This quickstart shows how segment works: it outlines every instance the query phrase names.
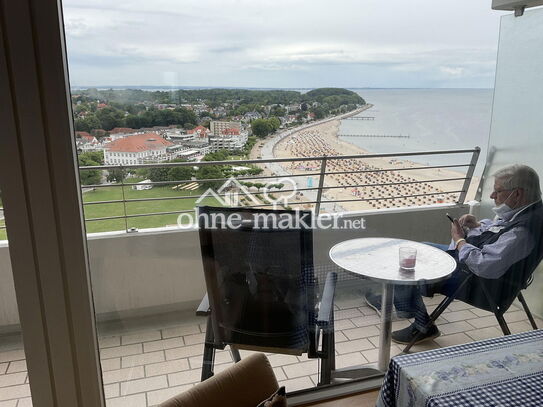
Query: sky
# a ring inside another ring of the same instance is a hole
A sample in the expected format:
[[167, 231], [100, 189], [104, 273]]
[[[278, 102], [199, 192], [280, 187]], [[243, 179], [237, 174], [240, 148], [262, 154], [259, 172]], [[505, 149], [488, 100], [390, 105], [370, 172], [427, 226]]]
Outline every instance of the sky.
[[72, 86], [131, 86], [297, 88], [333, 87], [360, 88], [493, 88], [500, 18], [505, 13], [491, 10], [490, 0], [250, 0], [130, 0], [63, 0], [70, 80]]

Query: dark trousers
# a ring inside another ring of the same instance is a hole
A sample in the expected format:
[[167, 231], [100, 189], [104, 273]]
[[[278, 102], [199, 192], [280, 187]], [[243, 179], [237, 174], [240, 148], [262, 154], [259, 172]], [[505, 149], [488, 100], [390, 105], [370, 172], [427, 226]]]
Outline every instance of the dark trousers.
[[[461, 276], [459, 268], [457, 268], [449, 278], [443, 282], [435, 284], [429, 284], [417, 286], [407, 285], [399, 285], [395, 286], [394, 304], [397, 310], [413, 315], [415, 319], [414, 326], [421, 331], [425, 331], [425, 327], [430, 320], [426, 307], [421, 296], [426, 294], [440, 293], [448, 296], [453, 294], [459, 284]], [[425, 242], [424, 243], [442, 250], [447, 251], [448, 247], [447, 245]]]

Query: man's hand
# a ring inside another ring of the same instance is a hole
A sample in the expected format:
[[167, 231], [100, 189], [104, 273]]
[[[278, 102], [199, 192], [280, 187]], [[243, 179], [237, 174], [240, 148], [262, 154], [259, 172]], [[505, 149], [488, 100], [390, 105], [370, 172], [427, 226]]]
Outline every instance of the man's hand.
[[458, 219], [454, 219], [453, 223], [451, 225], [451, 236], [454, 242], [465, 237], [465, 234], [463, 229], [461, 225], [460, 224]]
[[470, 229], [476, 228], [480, 226], [480, 224], [477, 220], [475, 216], [469, 214], [465, 214], [459, 218], [459, 223], [462, 227], [466, 227]]

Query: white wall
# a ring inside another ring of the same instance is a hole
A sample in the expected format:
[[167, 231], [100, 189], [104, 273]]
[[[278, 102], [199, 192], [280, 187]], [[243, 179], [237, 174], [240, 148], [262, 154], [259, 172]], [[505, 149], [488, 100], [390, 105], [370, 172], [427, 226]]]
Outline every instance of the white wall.
[[[88, 243], [95, 308], [99, 319], [114, 319], [177, 310], [192, 310], [198, 304], [205, 292], [205, 283], [202, 269], [198, 234], [196, 230], [184, 231], [174, 230], [167, 231], [139, 232], [134, 233], [116, 232], [90, 235]], [[314, 252], [316, 265], [329, 264], [328, 251], [336, 243], [350, 238], [383, 236], [446, 243], [449, 238], [450, 225], [445, 216], [446, 211], [455, 217], [468, 211], [466, 207], [460, 208], [444, 206], [424, 209], [371, 211], [346, 214], [345, 218], [354, 219], [365, 216], [367, 230], [317, 230], [314, 234]], [[0, 332], [14, 328], [9, 326], [19, 323], [9, 257], [9, 250], [5, 242], [0, 248]]]

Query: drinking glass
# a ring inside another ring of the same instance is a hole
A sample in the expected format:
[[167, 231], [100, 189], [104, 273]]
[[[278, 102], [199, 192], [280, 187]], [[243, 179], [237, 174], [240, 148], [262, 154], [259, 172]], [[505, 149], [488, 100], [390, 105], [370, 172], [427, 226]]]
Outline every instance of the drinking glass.
[[402, 269], [406, 269], [411, 270], [415, 268], [417, 251], [415, 248], [409, 247], [399, 247], [399, 264]]

